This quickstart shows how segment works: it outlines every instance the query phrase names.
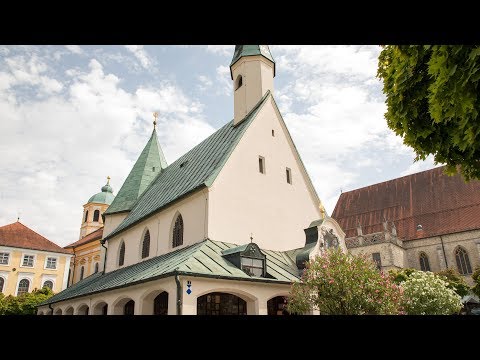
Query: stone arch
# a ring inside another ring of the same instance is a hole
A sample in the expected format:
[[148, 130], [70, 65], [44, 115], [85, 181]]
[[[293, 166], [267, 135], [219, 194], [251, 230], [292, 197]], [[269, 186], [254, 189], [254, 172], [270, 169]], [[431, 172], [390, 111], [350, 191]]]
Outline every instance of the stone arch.
[[[141, 296], [139, 300], [142, 305], [142, 314], [145, 315], [152, 315], [154, 314], [155, 306], [155, 299], [160, 295], [165, 292], [169, 298], [171, 296], [169, 292], [162, 288], [158, 289], [145, 291], [143, 295]], [[167, 308], [168, 310], [168, 306], [167, 304]]]
[[59, 308], [56, 308], [53, 313], [53, 315], [62, 315], [62, 310], [59, 306]]
[[40, 311], [37, 312], [37, 315], [44, 315], [44, 312], [40, 310]]
[[85, 303], [81, 303], [77, 308], [75, 314], [78, 315], [89, 315], [89, 306]]
[[112, 314], [115, 315], [124, 315], [124, 308], [126, 304], [130, 301], [134, 301], [135, 303], [135, 300], [128, 296], [122, 295], [117, 298], [112, 304]]
[[73, 306], [70, 306], [66, 308], [64, 314], [67, 315], [74, 315], [74, 310]]
[[103, 300], [99, 300], [93, 304], [92, 307], [92, 314], [95, 315], [107, 315], [108, 313], [108, 307], [109, 307], [108, 303]]

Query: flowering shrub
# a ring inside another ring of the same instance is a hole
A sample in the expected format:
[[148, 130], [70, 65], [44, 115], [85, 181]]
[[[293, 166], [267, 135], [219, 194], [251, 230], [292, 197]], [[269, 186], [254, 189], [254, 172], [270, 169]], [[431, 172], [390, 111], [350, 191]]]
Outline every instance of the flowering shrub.
[[453, 289], [449, 288], [449, 284], [440, 277], [431, 272], [415, 271], [402, 283], [404, 297], [403, 304], [405, 310], [407, 314], [416, 315], [445, 315], [457, 313], [462, 308], [461, 298]]
[[340, 249], [330, 249], [307, 263], [300, 282], [294, 283], [292, 286], [288, 303], [288, 311], [292, 313], [306, 313], [313, 308], [319, 310], [321, 314], [342, 314], [346, 315], [361, 314], [396, 314], [400, 312], [401, 294], [401, 288], [390, 279], [390, 277], [378, 271], [374, 262], [365, 255], [344, 254]]

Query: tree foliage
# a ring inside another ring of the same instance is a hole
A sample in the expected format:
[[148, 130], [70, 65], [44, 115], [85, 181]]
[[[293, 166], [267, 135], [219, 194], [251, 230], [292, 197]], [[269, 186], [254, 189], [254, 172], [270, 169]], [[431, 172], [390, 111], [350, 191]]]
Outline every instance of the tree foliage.
[[401, 290], [389, 277], [378, 271], [374, 262], [365, 255], [344, 254], [340, 249], [329, 249], [319, 256], [308, 262], [300, 282], [294, 283], [292, 286], [288, 303], [288, 311], [292, 313], [306, 313], [312, 309], [317, 309], [322, 314], [341, 314], [345, 315], [364, 314], [396, 314], [400, 312]]
[[449, 284], [440, 277], [431, 272], [415, 271], [410, 274], [406, 280], [401, 283], [403, 290], [403, 306], [407, 314], [412, 315], [446, 315], [458, 313], [462, 307], [461, 298], [453, 289], [449, 288]]
[[479, 297], [480, 297], [480, 266], [478, 266], [472, 275], [472, 280], [473, 278], [474, 283], [473, 287], [471, 289], [473, 293]]
[[14, 296], [10, 295], [6, 297], [2, 296], [0, 298], [0, 315], [32, 315], [36, 314], [37, 310], [37, 306], [42, 302], [53, 296], [53, 292], [49, 287], [45, 287], [41, 289], [36, 289], [30, 293], [25, 293], [19, 296]]
[[470, 293], [470, 288], [466, 282], [464, 278], [456, 269], [452, 268], [448, 268], [448, 269], [437, 272], [435, 274], [442, 277], [442, 279], [448, 283], [448, 287], [456, 292], [459, 296], [463, 297]]
[[466, 180], [480, 177], [480, 60], [480, 46], [446, 45], [422, 45], [406, 46], [389, 45], [384, 47], [379, 57], [377, 76], [383, 81], [383, 91], [387, 98], [387, 111], [385, 115], [389, 128], [402, 137], [405, 144], [412, 147], [416, 153], [416, 160], [425, 159], [428, 155], [432, 154], [436, 163], [445, 163], [447, 174], [454, 174], [459, 170]]

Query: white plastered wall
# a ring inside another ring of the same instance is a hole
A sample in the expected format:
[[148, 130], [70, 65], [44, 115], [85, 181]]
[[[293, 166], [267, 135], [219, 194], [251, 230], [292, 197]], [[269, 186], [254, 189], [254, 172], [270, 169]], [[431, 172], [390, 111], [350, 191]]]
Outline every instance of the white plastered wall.
[[[286, 250], [305, 246], [304, 230], [313, 221], [319, 219], [321, 215], [318, 206], [318, 200], [309, 187], [307, 178], [297, 157], [293, 146], [288, 139], [287, 131], [273, 102], [271, 96], [254, 119], [210, 188], [208, 236], [213, 240], [242, 244], [250, 242], [250, 234], [253, 233], [253, 240], [261, 248], [275, 250]], [[265, 175], [259, 172], [259, 155], [265, 158]], [[286, 182], [286, 167], [291, 168], [292, 184]]]
[[[175, 203], [158, 213], [144, 220], [107, 241], [108, 245], [106, 273], [119, 268], [118, 263], [119, 248], [122, 240], [125, 241], [126, 250], [125, 255], [124, 267], [147, 259], [156, 256], [199, 242], [206, 238], [207, 234], [207, 209], [208, 193], [207, 188], [194, 193], [182, 200]], [[182, 214], [184, 226], [183, 245], [178, 247], [172, 248], [172, 236], [173, 224], [178, 214]], [[145, 259], [141, 259], [141, 252], [140, 247], [143, 240], [143, 236], [147, 228], [150, 232], [150, 253], [149, 257]]]

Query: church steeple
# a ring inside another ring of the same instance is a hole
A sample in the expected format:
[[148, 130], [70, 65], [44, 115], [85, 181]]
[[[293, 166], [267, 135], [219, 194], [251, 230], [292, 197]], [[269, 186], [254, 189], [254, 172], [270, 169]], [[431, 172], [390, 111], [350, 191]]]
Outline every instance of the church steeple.
[[275, 63], [269, 49], [268, 45], [236, 45], [234, 55], [230, 67], [231, 77], [234, 82], [233, 86], [234, 90], [234, 125], [240, 123], [250, 111], [258, 102], [269, 89], [273, 95], [273, 79], [275, 75]]
[[132, 210], [131, 209], [136, 201], [159, 173], [168, 166], [162, 150], [158, 141], [156, 129], [156, 119], [158, 115], [155, 112], [154, 128], [151, 136], [126, 179], [114, 200], [106, 212], [108, 214]]

